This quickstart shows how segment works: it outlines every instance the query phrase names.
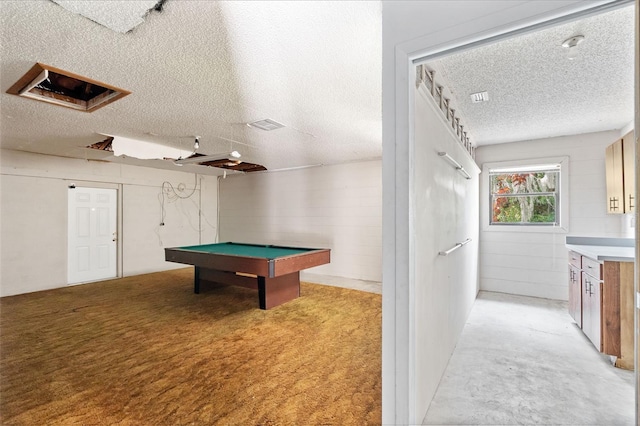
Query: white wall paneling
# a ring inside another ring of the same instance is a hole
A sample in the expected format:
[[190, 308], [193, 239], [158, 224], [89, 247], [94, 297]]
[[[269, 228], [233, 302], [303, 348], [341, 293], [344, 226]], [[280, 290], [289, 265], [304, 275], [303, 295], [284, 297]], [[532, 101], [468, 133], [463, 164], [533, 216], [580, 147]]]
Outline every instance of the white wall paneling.
[[[42, 155], [16, 151], [2, 150], [0, 158], [1, 236], [0, 247], [0, 295], [5, 296], [66, 286], [67, 278], [67, 188], [72, 183], [88, 186], [119, 188], [121, 204], [119, 210], [121, 214], [119, 227], [120, 271], [123, 276], [185, 267], [164, 261], [164, 247], [197, 244], [201, 242], [215, 242], [217, 237], [217, 177], [196, 175], [190, 173]], [[168, 192], [165, 197], [165, 225], [161, 226], [161, 197], [163, 182], [169, 182], [182, 197], [190, 194], [196, 183], [198, 187], [191, 198], [179, 198]]]
[[67, 187], [63, 182], [46, 178], [14, 175], [1, 175], [0, 180], [0, 207], [2, 218], [0, 225], [0, 295], [4, 296], [45, 289], [66, 286], [67, 279]]
[[530, 227], [521, 231], [511, 228], [501, 231], [496, 227], [488, 230], [489, 189], [485, 179], [480, 191], [481, 216], [480, 277], [480, 289], [562, 300], [569, 298], [566, 276], [567, 252], [564, 242], [567, 235], [602, 237], [623, 237], [627, 233], [619, 216], [606, 214], [606, 189], [604, 155], [605, 148], [619, 138], [619, 131], [610, 131], [478, 147], [475, 160], [480, 164], [504, 161], [518, 161], [539, 158], [543, 152], [545, 157], [568, 156], [569, 160], [568, 206], [569, 220], [565, 226], [567, 233], [552, 233], [547, 229]]
[[[413, 243], [414, 251], [414, 271], [416, 283], [413, 299], [415, 306], [415, 374], [416, 412], [425, 414], [474, 302], [478, 289], [477, 273], [478, 263], [478, 180], [480, 170], [462, 147], [431, 96], [421, 87], [415, 99], [414, 158], [414, 206], [412, 214], [414, 223]], [[466, 169], [472, 178], [468, 180], [444, 158], [439, 156], [437, 152], [446, 152]], [[446, 256], [439, 255], [439, 251], [444, 251], [468, 239], [472, 241]]]
[[376, 160], [363, 162], [268, 173], [261, 173], [229, 176], [225, 179], [220, 179], [220, 241], [273, 244], [331, 249], [331, 263], [307, 270], [305, 272], [374, 281], [381, 281], [381, 209], [381, 162]]

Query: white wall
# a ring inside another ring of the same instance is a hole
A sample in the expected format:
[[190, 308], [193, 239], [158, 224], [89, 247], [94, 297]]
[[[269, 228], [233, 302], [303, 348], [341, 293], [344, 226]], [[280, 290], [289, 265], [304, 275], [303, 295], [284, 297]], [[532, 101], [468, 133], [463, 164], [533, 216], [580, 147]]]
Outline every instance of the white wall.
[[423, 421], [425, 401], [417, 400], [424, 394], [416, 392], [416, 386], [427, 388], [440, 380], [433, 377], [416, 377], [415, 365], [411, 361], [415, 355], [415, 349], [426, 337], [415, 334], [416, 311], [430, 307], [414, 303], [414, 296], [418, 285], [429, 285], [422, 278], [414, 275], [415, 252], [414, 237], [429, 240], [431, 236], [426, 229], [424, 235], [415, 236], [413, 209], [415, 195], [413, 181], [415, 164], [412, 157], [414, 146], [413, 132], [414, 120], [413, 82], [415, 78], [414, 60], [426, 55], [444, 51], [601, 4], [609, 1], [541, 0], [537, 1], [384, 1], [382, 13], [383, 32], [383, 271], [382, 420], [383, 424], [417, 424]]
[[521, 160], [565, 156], [569, 156], [569, 180], [568, 197], [569, 220], [566, 233], [554, 233], [542, 228], [539, 232], [521, 232], [511, 227], [503, 231], [488, 228], [489, 212], [489, 188], [482, 185], [480, 193], [482, 219], [480, 241], [480, 289], [485, 290], [564, 300], [568, 299], [567, 272], [567, 251], [564, 245], [566, 236], [624, 237], [623, 221], [620, 215], [607, 215], [606, 207], [605, 148], [619, 138], [619, 131], [610, 131], [478, 147], [475, 158], [479, 164], [511, 160]]
[[[182, 182], [186, 188], [180, 195], [188, 195], [196, 182], [194, 174], [94, 161], [89, 161], [6, 150], [0, 152], [0, 295], [5, 296], [67, 286], [67, 204], [68, 186], [74, 183], [78, 186], [115, 186], [121, 192], [121, 252], [119, 268], [123, 276], [184, 267], [164, 261], [164, 247], [195, 244], [201, 242], [215, 241], [217, 229], [217, 177], [197, 175], [198, 188], [192, 198], [180, 199], [166, 195], [164, 226], [160, 226], [161, 208], [159, 198], [163, 182], [171, 183], [175, 189]], [[198, 230], [200, 204], [202, 208], [201, 234]]]
[[[480, 170], [462, 147], [431, 97], [421, 88], [415, 98], [414, 199], [414, 262], [416, 286], [414, 299], [415, 309], [415, 334], [418, 338], [415, 347], [415, 372], [416, 412], [425, 414], [468, 316], [478, 291], [478, 179]], [[468, 180], [443, 157], [438, 156], [438, 152], [446, 152], [465, 168], [473, 178]], [[470, 238], [469, 243], [446, 256], [439, 255], [439, 251], [445, 251]]]
[[375, 281], [381, 281], [381, 220], [382, 201], [381, 186], [381, 161], [362, 162], [268, 173], [261, 173], [229, 176], [220, 180], [220, 241], [229, 241], [323, 248], [331, 248], [331, 263], [306, 270], [311, 273]]

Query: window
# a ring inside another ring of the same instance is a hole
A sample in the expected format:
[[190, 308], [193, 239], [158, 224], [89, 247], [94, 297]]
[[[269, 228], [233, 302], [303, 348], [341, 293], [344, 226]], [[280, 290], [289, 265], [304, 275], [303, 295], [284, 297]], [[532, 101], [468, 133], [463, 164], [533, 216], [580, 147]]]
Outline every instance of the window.
[[488, 169], [490, 203], [489, 222], [491, 226], [511, 226], [515, 225], [538, 226], [560, 226], [561, 199], [560, 194], [561, 172], [561, 163], [554, 162], [546, 164], [533, 164], [509, 167], [493, 167]]
[[[569, 232], [569, 156], [557, 156], [545, 158], [533, 158], [483, 163], [482, 168], [479, 206], [482, 232], [530, 233], [542, 233], [565, 234]], [[534, 186], [535, 182], [529, 182], [528, 188], [526, 179], [531, 173], [542, 183], [539, 187]], [[498, 178], [504, 175], [515, 175], [516, 186], [511, 182]], [[494, 215], [494, 207], [500, 207], [501, 214]], [[522, 221], [523, 206], [525, 218], [529, 221]], [[503, 212], [504, 208], [512, 208], [507, 213]], [[550, 183], [555, 173], [555, 182]], [[517, 201], [522, 197], [523, 204]], [[498, 185], [503, 185], [502, 190]]]

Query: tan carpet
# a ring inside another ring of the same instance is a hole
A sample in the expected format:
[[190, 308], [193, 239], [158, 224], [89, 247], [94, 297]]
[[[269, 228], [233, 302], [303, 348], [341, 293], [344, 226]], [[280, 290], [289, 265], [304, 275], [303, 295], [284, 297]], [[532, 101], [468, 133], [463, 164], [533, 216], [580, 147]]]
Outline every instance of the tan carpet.
[[192, 269], [188, 268], [0, 299], [0, 423], [8, 425], [321, 425], [378, 424], [381, 420], [381, 295], [326, 286], [303, 283], [300, 298], [269, 311], [257, 310], [257, 291], [237, 287], [203, 288], [200, 296], [192, 293]]

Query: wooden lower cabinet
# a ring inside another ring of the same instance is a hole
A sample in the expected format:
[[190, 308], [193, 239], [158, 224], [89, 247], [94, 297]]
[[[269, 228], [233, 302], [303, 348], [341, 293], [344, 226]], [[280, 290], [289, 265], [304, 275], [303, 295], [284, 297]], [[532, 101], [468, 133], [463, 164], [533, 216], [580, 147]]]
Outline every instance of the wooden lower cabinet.
[[607, 261], [601, 262], [570, 251], [569, 261], [569, 313], [588, 338], [600, 352], [617, 357], [616, 366], [627, 369], [633, 369], [633, 262], [617, 262]]
[[634, 262], [620, 262], [620, 330], [621, 334], [620, 339], [620, 350], [621, 354], [616, 362], [616, 366], [622, 368], [630, 370], [634, 370], [634, 337], [635, 333], [634, 326], [634, 303], [635, 299], [634, 294]]

